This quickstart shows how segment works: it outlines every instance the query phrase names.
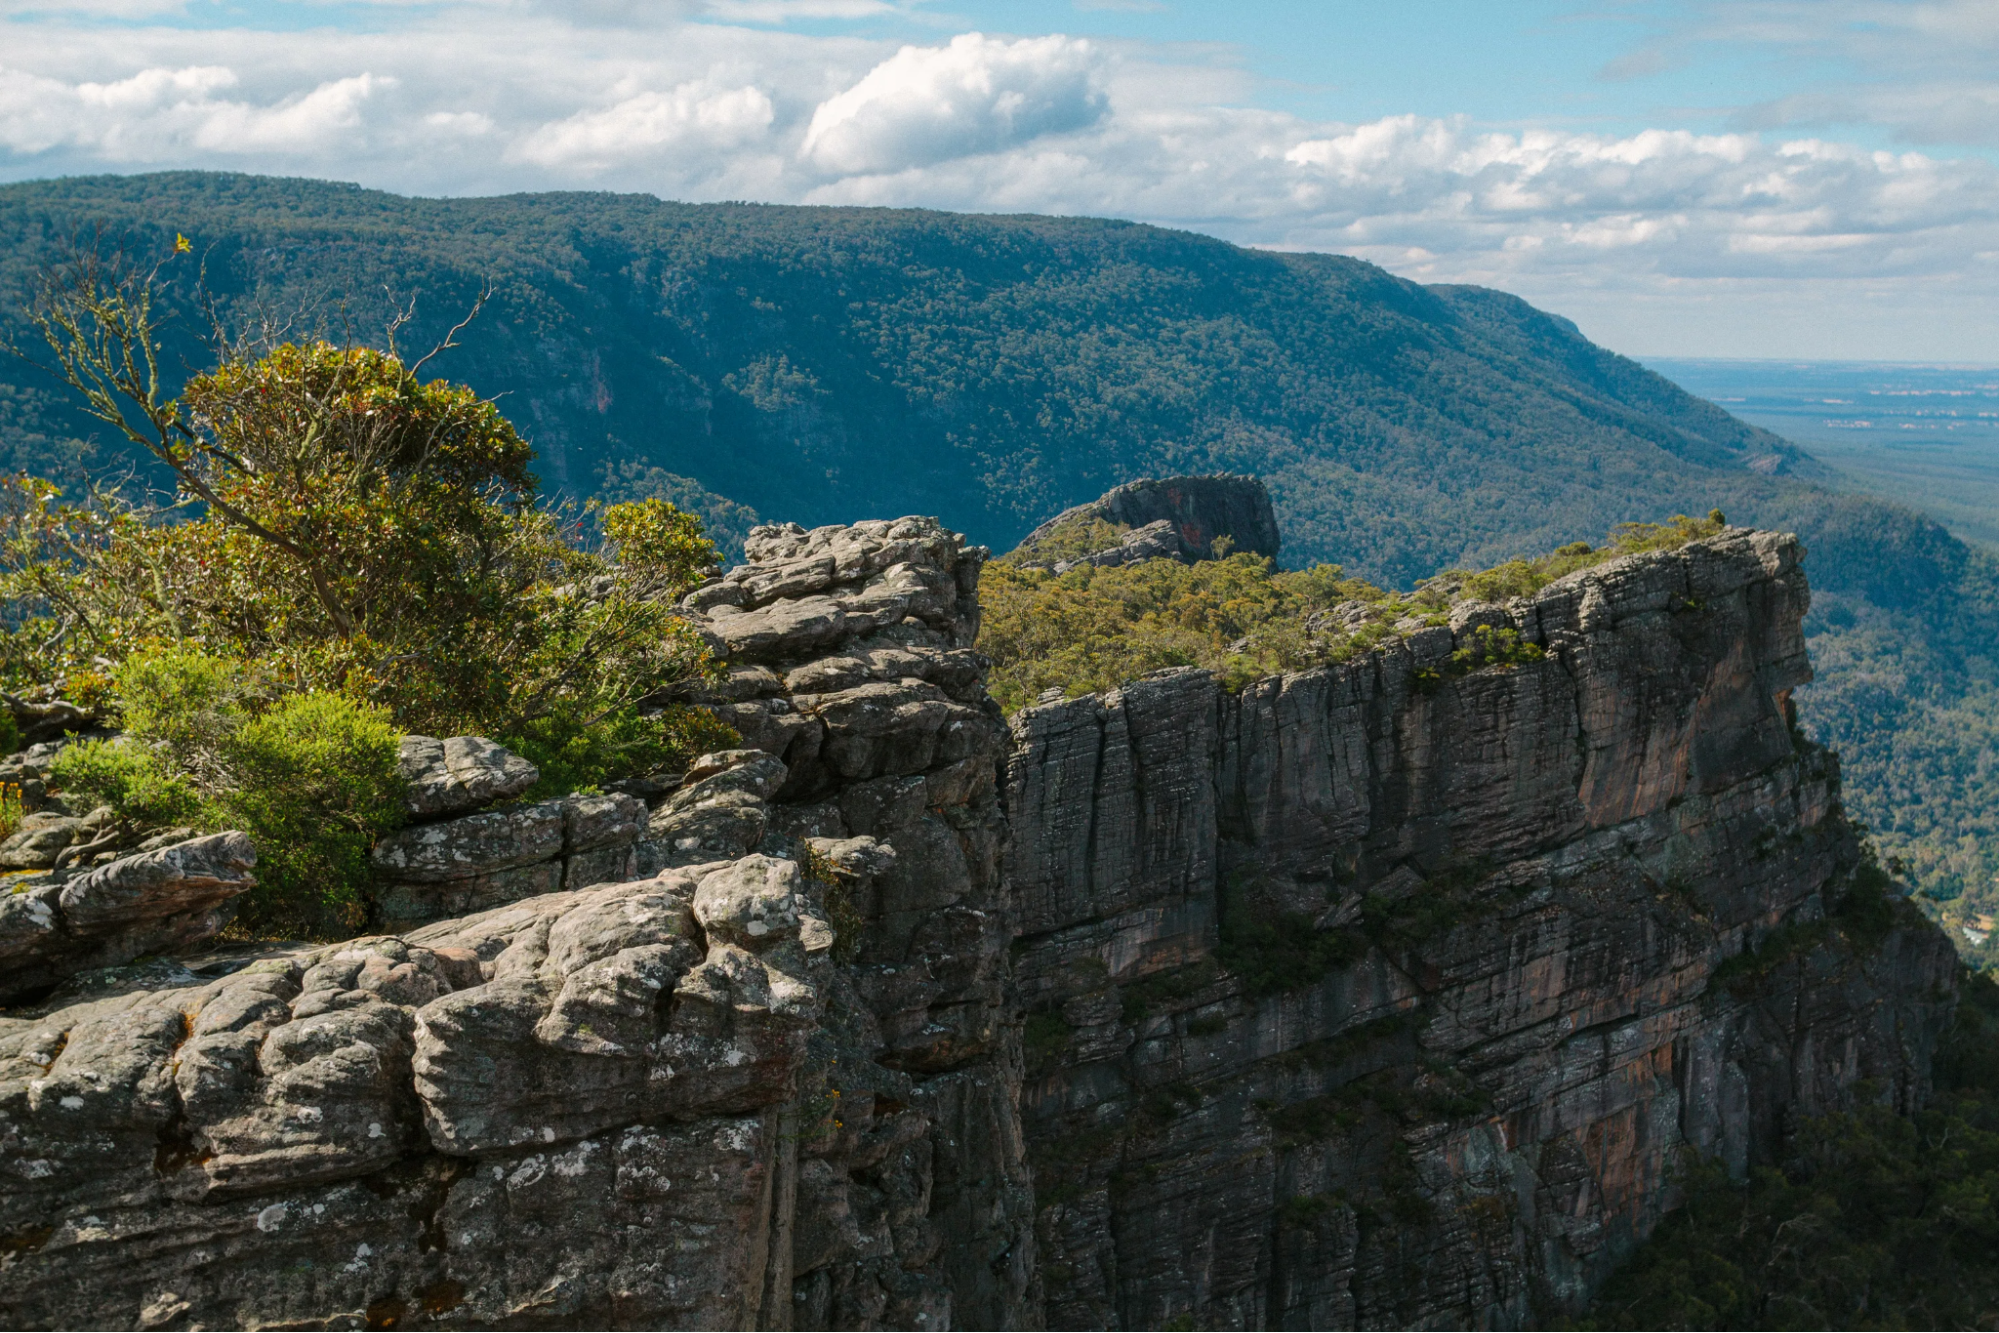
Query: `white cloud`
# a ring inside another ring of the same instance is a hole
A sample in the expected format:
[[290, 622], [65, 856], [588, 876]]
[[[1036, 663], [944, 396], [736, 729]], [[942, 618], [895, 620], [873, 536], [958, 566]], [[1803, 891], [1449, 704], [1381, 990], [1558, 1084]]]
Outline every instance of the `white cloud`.
[[1861, 125], [1881, 128], [1908, 144], [1999, 146], [1999, 93], [1992, 76], [1999, 63], [1999, 5], [1981, 0], [1710, 0], [1673, 22], [1638, 49], [1616, 59], [1603, 73], [1610, 79], [1632, 77], [1691, 64], [1705, 52], [1775, 56], [1791, 66], [1822, 71], [1804, 91], [1746, 103], [1734, 114], [1737, 125], [1753, 130]]
[[966, 32], [942, 48], [905, 46], [851, 87], [818, 105], [806, 132], [800, 154], [824, 172], [841, 175], [892, 172], [954, 158], [1012, 148], [1044, 135], [1087, 128], [1104, 114], [1107, 100], [1092, 85], [1093, 51], [1089, 43], [1056, 35], [1009, 42]]
[[925, 46], [667, 20], [656, 7], [620, 27], [616, 0], [477, 0], [477, 7], [414, 8], [377, 32], [219, 30], [0, 20], [0, 178], [204, 166], [318, 175], [429, 195], [593, 186], [673, 197], [1115, 215], [1201, 230], [1243, 243], [1359, 254], [1417, 280], [1488, 282], [1581, 317], [1591, 331], [1634, 350], [1797, 354], [1845, 329], [1850, 353], [1999, 359], [1999, 170], [1982, 158], [1877, 149], [1817, 131], [1697, 133], [1669, 124], [1628, 134], [1493, 126], [1408, 113], [1337, 125], [1255, 105], [1258, 87], [1222, 55], [1040, 37], [1011, 40], [971, 33]]
[[706, 146], [733, 147], [763, 136], [776, 114], [770, 98], [754, 85], [718, 91], [698, 81], [683, 84], [668, 92], [641, 92], [605, 109], [583, 112], [533, 130], [514, 149], [519, 159], [539, 166], [587, 172], [597, 172], [655, 155], [661, 150], [697, 142]]
[[112, 163], [148, 163], [179, 154], [323, 153], [360, 125], [364, 103], [396, 80], [365, 72], [336, 80], [263, 104], [217, 96], [239, 82], [234, 70], [219, 66], [189, 66], [180, 68], [147, 68], [118, 81], [69, 84], [17, 69], [0, 67], [0, 146], [33, 155], [63, 148], [79, 149]]

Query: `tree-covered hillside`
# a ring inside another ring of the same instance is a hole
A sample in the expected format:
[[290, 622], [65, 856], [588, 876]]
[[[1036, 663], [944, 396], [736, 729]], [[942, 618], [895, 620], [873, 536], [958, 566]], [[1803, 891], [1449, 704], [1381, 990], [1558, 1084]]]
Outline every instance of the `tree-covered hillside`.
[[[9, 297], [60, 246], [95, 232], [155, 249], [185, 232], [229, 312], [314, 310], [318, 320], [365, 336], [381, 327], [392, 299], [418, 299], [412, 346], [443, 329], [490, 283], [494, 303], [437, 371], [497, 394], [535, 441], [546, 483], [580, 495], [598, 490], [606, 470], [660, 469], [759, 511], [808, 523], [926, 511], [1004, 549], [1046, 515], [1134, 476], [1225, 469], [1259, 473], [1274, 487], [1294, 558], [1339, 560], [1370, 577], [1405, 582], [1451, 562], [1498, 557], [1660, 508], [1686, 507], [1709, 479], [1795, 464], [1796, 452], [1508, 295], [1474, 288], [1424, 288], [1349, 258], [1257, 252], [1187, 233], [1092, 219], [976, 217], [917, 211], [669, 204], [645, 197], [577, 194], [424, 201], [317, 182], [187, 173], [0, 187], [1, 280]], [[37, 398], [9, 405], [22, 429], [60, 437], [64, 423]]]
[[[921, 211], [673, 204], [642, 196], [567, 194], [448, 200], [411, 199], [331, 183], [200, 173], [32, 182], [0, 187], [0, 329], [28, 346], [18, 308], [39, 268], [79, 243], [157, 254], [185, 233], [222, 315], [239, 322], [267, 315], [361, 341], [377, 338], [394, 307], [417, 302], [404, 347], [427, 347], [489, 287], [493, 298], [461, 342], [429, 368], [494, 396], [535, 446], [548, 488], [578, 497], [665, 498], [700, 512], [726, 547], [760, 516], [813, 523], [927, 512], [1003, 550], [1040, 520], [1135, 476], [1226, 470], [1262, 475], [1276, 496], [1287, 566], [1336, 561], [1351, 575], [1396, 588], [1450, 566], [1479, 567], [1601, 535], [1615, 524], [1723, 508], [1730, 518], [1799, 530], [1819, 602], [1810, 625], [1822, 682], [1807, 691], [1805, 719], [1846, 756], [1852, 804], [1924, 884], [1964, 905], [1984, 903], [1999, 863], [1993, 832], [1999, 693], [1988, 646], [1999, 637], [1999, 583], [1992, 560], [1918, 515], [1821, 488], [1826, 472], [1795, 448], [1588, 341], [1568, 322], [1493, 290], [1418, 286], [1346, 257], [1255, 252], [1196, 235], [1097, 219], [968, 216]], [[18, 362], [0, 368], [0, 466], [71, 478], [132, 463], [89, 433], [52, 385]], [[211, 365], [191, 284], [182, 282], [182, 341], [168, 348], [168, 364]]]

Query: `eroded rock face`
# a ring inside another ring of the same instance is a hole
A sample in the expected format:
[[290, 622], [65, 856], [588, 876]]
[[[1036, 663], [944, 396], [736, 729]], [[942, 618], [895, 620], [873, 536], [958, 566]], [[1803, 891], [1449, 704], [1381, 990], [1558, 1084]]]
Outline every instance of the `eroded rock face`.
[[793, 525], [755, 529], [745, 545], [751, 562], [687, 597], [685, 606], [729, 653], [730, 675], [701, 699], [738, 730], [751, 756], [718, 756], [652, 815], [645, 853], [675, 859], [748, 845], [810, 862], [832, 885], [843, 942], [800, 1098], [822, 1128], [800, 1141], [789, 1283], [793, 1327], [1034, 1327], [1032, 1209], [1016, 1104], [1020, 1053], [1005, 951], [1010, 935], [999, 862], [1003, 823], [997, 787], [1006, 734], [975, 655], [978, 571], [988, 554], [928, 519], [909, 518], [806, 531]]
[[1098, 520], [1129, 528], [1120, 543], [1102, 550], [1049, 561], [1057, 570], [1082, 565], [1116, 566], [1150, 558], [1168, 557], [1188, 561], [1211, 558], [1217, 555], [1216, 538], [1227, 538], [1229, 551], [1275, 556], [1279, 550], [1280, 536], [1272, 503], [1264, 484], [1254, 476], [1210, 475], [1138, 480], [1117, 487], [1095, 501], [1072, 508], [1036, 528], [1021, 543], [1020, 551], [1032, 563], [1035, 549], [1057, 529], [1081, 520]]
[[[1809, 675], [1798, 627], [1807, 596], [1793, 541], [1744, 532], [1583, 572], [1509, 606], [1469, 605], [1361, 659], [1224, 693], [1201, 672], [1173, 672], [1000, 720], [971, 649], [981, 551], [926, 519], [752, 533], [751, 564], [693, 593], [683, 608], [736, 656], [727, 678], [691, 696], [737, 726], [744, 748], [703, 757], [653, 809], [628, 794], [437, 812], [382, 845], [377, 866], [417, 905], [393, 932], [321, 948], [183, 959], [0, 1018], [0, 1324], [13, 1326], [482, 1325], [817, 1328], [1514, 1325], [1581, 1296], [1672, 1199], [1669, 1164], [1688, 1145], [1742, 1170], [1773, 1152], [1791, 1116], [1842, 1105], [1866, 1079], [1905, 1107], [1919, 1102], [1955, 976], [1948, 942], [1909, 912], [1864, 938], [1839, 923], [1859, 855], [1838, 808], [1836, 764], [1788, 725], [1788, 691]], [[125, 930], [143, 894], [133, 871], [72, 882], [82, 916]], [[1470, 670], [1454, 650], [1505, 628], [1546, 653]], [[70, 911], [63, 895], [0, 900], [0, 912]], [[1785, 951], [1744, 955], [1784, 926]]]
[[470, 1322], [522, 1321], [555, 1311], [573, 1322], [618, 1321], [640, 1300], [649, 1325], [734, 1328], [758, 1321], [783, 1123], [818, 1022], [832, 936], [795, 862], [753, 856], [635, 882], [547, 895], [414, 933], [264, 957], [210, 983], [136, 992], [0, 1021], [0, 1232], [14, 1241], [0, 1292], [0, 1318], [13, 1325], [260, 1324], [378, 1318], [385, 1300]]
[[[1808, 598], [1794, 539], [1736, 529], [1708, 542], [1583, 571], [1507, 608], [1481, 604], [1346, 665], [1266, 680], [1229, 695], [1198, 672], [1166, 672], [1107, 695], [1034, 708], [1013, 719], [1008, 874], [1021, 917], [1015, 964], [1031, 1036], [1023, 1107], [1039, 1186], [1041, 1267], [1051, 1327], [1522, 1326], [1539, 1300], [1574, 1305], [1671, 1202], [1670, 1165], [1687, 1144], [1742, 1168], [1775, 1152], [1787, 1117], [1841, 1107], [1864, 1078], [1906, 1108], [1926, 1095], [1930, 1048], [1948, 1013], [1955, 969], [1947, 944], [1910, 909], [1880, 943], [1845, 941], [1829, 917], [1853, 882], [1858, 846], [1838, 811], [1836, 762], [1787, 726], [1788, 690], [1810, 677], [1799, 626]], [[1481, 629], [1512, 628], [1546, 657], [1468, 672], [1450, 656]], [[1787, 924], [1816, 943], [1765, 969], [1722, 964]], [[1316, 926], [1333, 928], [1309, 956], [1293, 946]]]
[[118, 966], [139, 957], [189, 947], [217, 933], [233, 915], [233, 898], [254, 886], [255, 851], [245, 834], [226, 831], [127, 856], [55, 883], [44, 877], [13, 892], [0, 892], [0, 1003], [37, 993], [82, 970]]
[[0, 1321], [13, 1325], [518, 1324], [711, 1328], [1034, 1326], [1032, 1209], [1018, 1117], [1019, 1041], [1007, 984], [998, 776], [1006, 734], [970, 652], [980, 551], [925, 519], [826, 530], [762, 529], [749, 542], [758, 563], [696, 595], [689, 607], [717, 637], [753, 625], [753, 651], [706, 702], [741, 722], [746, 748], [703, 757], [655, 811], [621, 794], [465, 811], [444, 806], [376, 849], [382, 902], [408, 897], [399, 933], [259, 958], [219, 978], [165, 967], [120, 992], [0, 1018], [0, 1179], [22, 1183], [0, 1199]]
[[383, 838], [371, 853], [378, 912], [385, 925], [402, 928], [559, 890], [628, 877], [639, 869], [638, 841], [645, 833], [648, 814], [644, 801], [625, 793], [604, 793], [498, 808], [404, 827]]

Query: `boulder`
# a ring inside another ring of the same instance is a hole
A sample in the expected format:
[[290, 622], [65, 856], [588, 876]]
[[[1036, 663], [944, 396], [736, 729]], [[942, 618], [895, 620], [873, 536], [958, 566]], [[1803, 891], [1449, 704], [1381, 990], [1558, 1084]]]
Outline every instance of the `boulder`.
[[409, 734], [401, 742], [398, 771], [408, 785], [407, 808], [410, 817], [421, 820], [462, 814], [519, 795], [539, 781], [539, 770], [533, 763], [481, 736], [460, 736], [441, 739]]
[[[1079, 564], [1118, 565], [1145, 558], [1168, 557], [1191, 561], [1216, 557], [1218, 538], [1227, 538], [1226, 550], [1276, 556], [1280, 547], [1280, 536], [1271, 499], [1261, 479], [1223, 474], [1138, 480], [1121, 485], [1094, 501], [1067, 510], [1037, 527], [1022, 541], [1017, 554], [1031, 564], [1045, 563], [1062, 570]], [[1099, 551], [1037, 561], [1035, 551], [1061, 529], [1090, 521], [1109, 523], [1126, 530], [1118, 543]]]
[[0, 897], [0, 1003], [43, 990], [82, 970], [117, 966], [147, 954], [190, 947], [216, 934], [233, 915], [233, 898], [254, 886], [255, 849], [245, 833], [227, 832], [189, 839], [124, 857], [75, 875], [62, 885], [43, 883]]

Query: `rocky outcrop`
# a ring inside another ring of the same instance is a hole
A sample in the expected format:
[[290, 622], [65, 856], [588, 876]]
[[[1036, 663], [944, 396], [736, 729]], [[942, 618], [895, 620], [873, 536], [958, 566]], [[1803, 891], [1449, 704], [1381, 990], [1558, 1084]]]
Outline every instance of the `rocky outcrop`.
[[[1274, 508], [1263, 482], [1255, 477], [1214, 475], [1139, 480], [1121, 485], [1094, 502], [1072, 508], [1036, 528], [1022, 542], [1016, 554], [1027, 564], [1049, 564], [1060, 570], [1080, 564], [1114, 566], [1149, 558], [1169, 557], [1189, 561], [1217, 556], [1216, 539], [1227, 538], [1226, 550], [1276, 556], [1280, 541]], [[1097, 522], [1125, 530], [1120, 541], [1097, 550], [1074, 552], [1055, 549], [1068, 544], [1061, 537]]]
[[536, 765], [481, 736], [461, 736], [442, 739], [413, 735], [402, 740], [399, 761], [410, 824], [382, 838], [370, 853], [377, 923], [392, 930], [457, 916], [546, 893], [622, 879], [660, 868], [665, 861], [640, 849], [650, 812], [642, 798], [624, 793], [579, 794], [530, 804], [509, 803], [535, 785], [540, 775]]
[[638, 869], [638, 842], [645, 832], [648, 813], [643, 800], [621, 793], [570, 796], [551, 801], [505, 807], [399, 829], [383, 838], [370, 853], [378, 918], [394, 929], [462, 914], [553, 891], [628, 877]]
[[[519, 899], [328, 948], [211, 957], [0, 1018], [0, 1177], [19, 1184], [0, 1195], [0, 1321], [12, 1325], [517, 1324], [666, 1327], [1018, 1327], [1035, 1325], [1031, 1197], [1015, 1102], [1021, 1074], [1000, 876], [1002, 721], [983, 692], [971, 645], [980, 550], [925, 519], [821, 530], [761, 529], [749, 539], [754, 565], [695, 593], [687, 610], [743, 657], [704, 700], [739, 724], [746, 747], [702, 758], [654, 811], [623, 795], [468, 810], [444, 804], [376, 849], [383, 885], [404, 885], [420, 916], [471, 909], [482, 892]], [[414, 769], [477, 789], [450, 767], [450, 745], [417, 742]], [[580, 866], [608, 848], [630, 869], [593, 885]], [[526, 875], [557, 877], [522, 895]]]
[[525, 792], [537, 782], [541, 773], [533, 763], [480, 736], [460, 736], [441, 739], [411, 734], [401, 739], [398, 772], [407, 786], [406, 809], [410, 818], [420, 820], [466, 813]]
[[[1791, 726], [1789, 691], [1809, 674], [1798, 629], [1807, 596], [1793, 540], [1745, 531], [1580, 572], [1521, 602], [1459, 605], [1346, 662], [1229, 691], [1190, 670], [999, 718], [972, 650], [981, 550], [926, 519], [754, 531], [747, 565], [692, 592], [682, 608], [731, 660], [726, 675], [683, 694], [734, 724], [742, 747], [703, 757], [651, 806], [623, 792], [522, 804], [521, 765], [487, 743], [414, 740], [407, 756], [421, 819], [376, 849], [384, 890], [408, 895], [395, 932], [326, 947], [217, 951], [102, 977], [0, 1018], [0, 1322], [13, 1326], [1035, 1327], [1520, 1325], [1577, 1301], [1672, 1202], [1675, 1155], [1690, 1147], [1742, 1170], [1774, 1153], [1794, 1118], [1869, 1094], [1917, 1105], [1955, 981], [1949, 944], [1880, 888], [1839, 808], [1837, 764]], [[106, 923], [144, 896], [128, 872], [83, 896]]]
[[756, 1327], [772, 1275], [773, 1189], [798, 1140], [838, 1137], [790, 1103], [820, 1015], [833, 934], [796, 863], [755, 856], [628, 883], [547, 895], [410, 934], [258, 958], [217, 981], [103, 998], [0, 1024], [0, 1144], [12, 1182], [0, 1200], [0, 1232], [9, 1239], [0, 1315], [11, 1326], [375, 1324], [448, 1316], [449, 1322]]
[[[1015, 972], [1030, 1017], [1023, 1108], [1039, 1190], [1039, 1250], [1050, 1327], [1516, 1326], [1579, 1301], [1673, 1200], [1672, 1166], [1684, 1147], [1719, 1156], [1738, 1171], [1773, 1154], [1791, 1117], [1842, 1107], [1864, 1081], [1903, 1108], [1926, 1096], [1930, 1048], [1950, 1010], [1955, 968], [1946, 942], [1899, 902], [1876, 933], [1840, 926], [1841, 904], [1872, 891], [1838, 801], [1837, 763], [1789, 726], [1789, 690], [1810, 677], [1799, 627], [1808, 597], [1793, 538], [1736, 530], [1675, 552], [1628, 558], [1576, 574], [1510, 606], [1472, 605], [1354, 661], [1223, 692], [1199, 671], [1166, 672], [1109, 694], [1030, 709], [1014, 719], [1008, 788], [1011, 888], [1020, 913]], [[1534, 646], [1491, 662], [1492, 629]]]
[[46, 991], [79, 971], [119, 966], [145, 955], [188, 948], [214, 935], [233, 917], [233, 898], [254, 886], [255, 849], [241, 832], [227, 832], [142, 850], [56, 883], [47, 876], [22, 877], [16, 884], [0, 886], [0, 1004]]

